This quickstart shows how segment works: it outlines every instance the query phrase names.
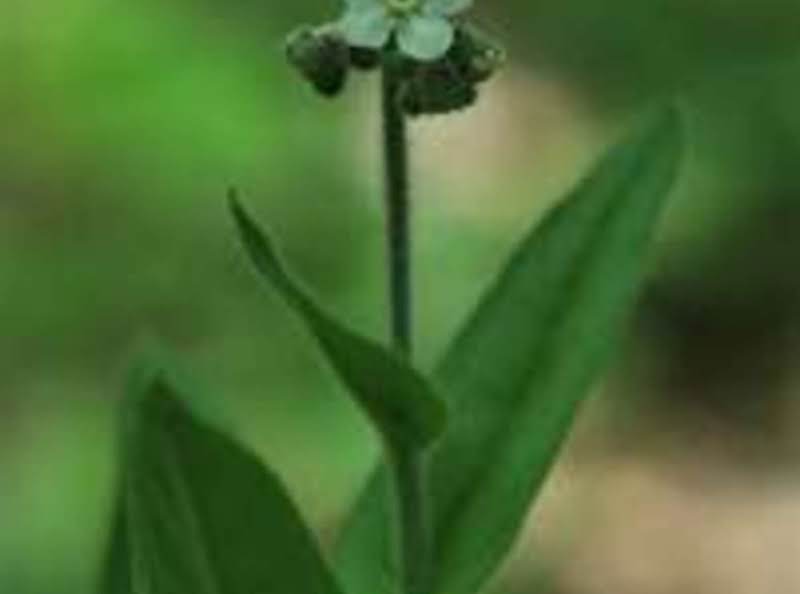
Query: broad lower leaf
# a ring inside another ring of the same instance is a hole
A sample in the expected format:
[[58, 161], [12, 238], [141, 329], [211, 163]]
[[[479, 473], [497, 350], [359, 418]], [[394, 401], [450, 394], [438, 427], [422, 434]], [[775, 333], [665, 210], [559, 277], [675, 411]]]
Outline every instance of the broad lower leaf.
[[110, 533], [110, 537], [102, 571], [100, 587], [98, 594], [133, 594], [133, 588], [131, 583], [130, 564], [130, 554], [123, 499], [120, 495], [117, 499]]
[[[436, 383], [449, 402], [449, 427], [432, 453], [432, 495], [435, 506], [437, 594], [471, 594], [479, 589], [510, 550], [530, 503], [537, 494], [571, 425], [577, 408], [606, 363], [635, 297], [645, 255], [659, 214], [675, 178], [681, 150], [681, 132], [677, 114], [670, 110], [612, 150], [588, 177], [525, 238], [452, 345], [435, 374]], [[380, 470], [371, 479], [342, 535], [337, 553], [337, 567], [351, 592], [389, 593], [389, 538], [386, 531], [389, 516], [386, 473]]]
[[161, 371], [154, 370], [139, 378], [134, 399], [128, 404], [123, 442], [125, 487], [124, 494], [133, 591], [137, 594], [277, 594], [300, 592], [306, 594], [340, 594], [312, 538], [277, 478], [262, 465], [258, 459], [221, 433], [195, 418], [183, 404], [174, 386]]
[[231, 207], [243, 243], [255, 267], [272, 285], [295, 311], [300, 314], [318, 341], [332, 366], [382, 434], [391, 445], [405, 450], [423, 448], [431, 443], [443, 430], [446, 415], [443, 401], [435, 396], [426, 380], [404, 361], [383, 347], [356, 334], [337, 322], [314, 303], [285, 270], [265, 234], [251, 219], [232, 196]]

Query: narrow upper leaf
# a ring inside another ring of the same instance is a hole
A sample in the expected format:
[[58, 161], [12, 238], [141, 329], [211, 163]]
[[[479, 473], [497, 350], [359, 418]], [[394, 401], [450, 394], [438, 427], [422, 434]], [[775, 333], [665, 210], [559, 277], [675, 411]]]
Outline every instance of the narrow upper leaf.
[[252, 220], [233, 196], [231, 207], [241, 238], [256, 269], [265, 276], [286, 301], [301, 315], [321, 346], [332, 366], [388, 442], [394, 446], [405, 448], [420, 448], [428, 445], [440, 434], [444, 426], [445, 414], [444, 403], [434, 395], [427, 381], [407, 363], [384, 348], [354, 333], [337, 322], [314, 303], [284, 269], [267, 237]]
[[[577, 407], [604, 366], [634, 299], [646, 251], [658, 217], [677, 172], [682, 137], [677, 114], [671, 109], [612, 150], [585, 180], [524, 239], [493, 286], [488, 291], [437, 369], [436, 381], [451, 406], [448, 430], [433, 452], [432, 487], [435, 510], [437, 594], [470, 594], [477, 591], [494, 571], [512, 546], [530, 502], [536, 496], [571, 426]], [[338, 547], [338, 569], [351, 591], [386, 594], [390, 538], [385, 531], [389, 511], [385, 471], [374, 474], [356, 507]]]
[[195, 418], [185, 407], [175, 389], [162, 372], [154, 369], [137, 382], [136, 393], [127, 410], [124, 443], [125, 504], [133, 590], [137, 594], [281, 594], [291, 592], [314, 594], [340, 594], [312, 538], [277, 478], [262, 465], [258, 459], [221, 433]]

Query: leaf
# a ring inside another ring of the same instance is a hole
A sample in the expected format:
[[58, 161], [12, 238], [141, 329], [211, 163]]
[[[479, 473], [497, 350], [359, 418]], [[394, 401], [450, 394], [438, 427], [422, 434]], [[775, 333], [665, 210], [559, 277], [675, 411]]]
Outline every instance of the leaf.
[[424, 448], [440, 435], [444, 427], [446, 414], [444, 403], [432, 391], [427, 381], [406, 362], [384, 348], [358, 335], [341, 325], [317, 306], [284, 269], [268, 239], [232, 195], [231, 208], [243, 243], [255, 267], [303, 319], [316, 338], [334, 369], [391, 446], [404, 450]]
[[221, 433], [195, 418], [180, 401], [182, 396], [163, 372], [158, 368], [140, 372], [125, 416], [124, 453], [125, 505], [131, 560], [133, 591], [139, 594], [277, 594], [292, 592], [312, 594], [340, 594], [312, 538], [277, 478], [262, 465], [258, 459]]
[[[437, 576], [435, 594], [470, 594], [477, 591], [496, 569], [513, 544], [530, 503], [538, 493], [573, 421], [576, 410], [607, 361], [636, 295], [645, 256], [657, 219], [677, 173], [682, 140], [678, 114], [670, 109], [609, 153], [587, 178], [525, 238], [447, 352], [434, 377], [449, 403], [449, 428], [432, 453], [432, 496], [434, 503]], [[337, 552], [337, 568], [350, 591], [384, 594], [391, 539], [386, 531], [389, 515], [387, 474], [381, 468], [370, 480], [342, 534]]]
[[130, 572], [130, 554], [123, 499], [120, 495], [117, 499], [110, 533], [110, 537], [103, 567], [99, 594], [132, 594], [133, 590]]

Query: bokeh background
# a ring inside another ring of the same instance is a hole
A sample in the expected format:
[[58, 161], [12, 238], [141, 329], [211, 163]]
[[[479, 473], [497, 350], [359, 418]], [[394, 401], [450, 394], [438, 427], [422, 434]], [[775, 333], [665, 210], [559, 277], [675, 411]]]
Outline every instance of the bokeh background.
[[[171, 346], [241, 437], [279, 470], [322, 537], [328, 543], [376, 453], [374, 439], [294, 317], [253, 278], [235, 242], [224, 204], [225, 189], [235, 183], [252, 209], [279, 236], [286, 256], [311, 287], [351, 324], [376, 337], [384, 336], [384, 278], [375, 81], [363, 76], [334, 104], [318, 98], [284, 65], [280, 43], [296, 24], [333, 18], [340, 8], [334, 0], [292, 2], [181, 0], [3, 0], [0, 4], [0, 594], [92, 594], [95, 590], [113, 489], [115, 416], [130, 356], [143, 335], [155, 335]], [[510, 0], [478, 3], [474, 17], [509, 48], [509, 65], [469, 113], [414, 124], [418, 363], [428, 370], [521, 233], [572, 184], [619, 131], [650, 105], [678, 95], [685, 107], [692, 140], [686, 166], [654, 249], [646, 290], [617, 363], [588, 405], [512, 559], [492, 588], [499, 594], [785, 594], [800, 590], [800, 496], [798, 431], [800, 280], [800, 3], [794, 0]]]

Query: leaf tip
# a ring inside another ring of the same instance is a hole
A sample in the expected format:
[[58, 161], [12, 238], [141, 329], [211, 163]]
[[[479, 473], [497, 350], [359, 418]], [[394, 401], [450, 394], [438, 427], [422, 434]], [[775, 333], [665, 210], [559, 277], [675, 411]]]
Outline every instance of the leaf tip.
[[168, 354], [167, 349], [157, 337], [150, 333], [139, 338], [137, 343], [134, 347], [130, 362], [128, 366], [128, 400], [139, 400], [157, 383], [164, 380], [166, 374]]
[[230, 187], [227, 192], [227, 197], [228, 207], [240, 233], [243, 233], [244, 229], [252, 225], [250, 218], [243, 205], [240, 198], [238, 189], [235, 187]]

